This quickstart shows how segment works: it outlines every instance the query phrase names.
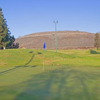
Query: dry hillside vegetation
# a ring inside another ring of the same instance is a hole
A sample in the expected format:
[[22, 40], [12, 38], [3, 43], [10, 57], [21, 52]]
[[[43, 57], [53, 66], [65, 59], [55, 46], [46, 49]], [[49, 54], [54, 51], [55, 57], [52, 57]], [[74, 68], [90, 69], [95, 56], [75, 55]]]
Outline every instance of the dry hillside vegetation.
[[[85, 32], [75, 31], [57, 31], [57, 48], [60, 49], [69, 49], [76, 48], [74, 49], [81, 48], [79, 49], [84, 48], [94, 48], [94, 39], [95, 35], [92, 33]], [[55, 45], [55, 32], [41, 32], [39, 33], [35, 33], [20, 37], [21, 38], [17, 38], [15, 42], [18, 42], [20, 44], [20, 48], [27, 48], [42, 49], [43, 47], [44, 40], [46, 43], [46, 49], [54, 49]]]

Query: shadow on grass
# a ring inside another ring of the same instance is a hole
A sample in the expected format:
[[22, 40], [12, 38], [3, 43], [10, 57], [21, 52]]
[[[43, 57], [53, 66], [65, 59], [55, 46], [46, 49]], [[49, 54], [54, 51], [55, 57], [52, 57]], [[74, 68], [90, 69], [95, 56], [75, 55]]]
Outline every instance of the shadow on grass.
[[31, 64], [31, 62], [33, 59], [35, 55], [34, 53], [31, 58], [24, 66], [25, 68], [30, 62]]
[[22, 66], [17, 66], [15, 67], [11, 69], [10, 69], [0, 72], [0, 75], [6, 73], [7, 73], [16, 69]]
[[43, 54], [41, 52], [37, 52], [39, 54]]
[[[0, 72], [0, 75], [5, 74], [9, 72], [13, 71], [21, 67], [29, 67], [28, 64], [31, 63], [31, 62], [33, 59], [35, 55], [34, 53], [31, 58], [26, 64], [21, 66], [17, 66], [13, 68]], [[29, 66], [32, 67], [36, 67], [38, 65], [33, 65], [35, 66]]]
[[92, 87], [94, 83], [92, 84], [91, 82], [95, 80], [98, 80], [100, 76], [100, 73], [98, 76], [92, 73], [84, 72], [79, 71], [74, 69], [70, 67], [65, 68], [56, 70], [55, 70], [48, 72], [44, 72], [44, 73], [32, 76], [31, 77], [30, 75], [31, 79], [24, 82], [20, 84], [19, 88], [23, 88], [23, 92], [18, 95], [14, 100], [98, 100], [99, 93], [95, 92], [97, 93], [95, 95], [93, 88], [97, 88], [96, 87]]
[[33, 53], [33, 51], [31, 51], [28, 53]]
[[100, 54], [100, 53], [94, 50], [90, 49], [90, 54]]

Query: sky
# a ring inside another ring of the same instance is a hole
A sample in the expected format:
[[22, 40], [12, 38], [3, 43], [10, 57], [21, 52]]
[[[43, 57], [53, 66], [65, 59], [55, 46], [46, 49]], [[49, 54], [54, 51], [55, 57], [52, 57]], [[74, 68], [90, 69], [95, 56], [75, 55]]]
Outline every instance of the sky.
[[55, 24], [53, 23], [54, 19], [55, 21], [58, 20], [57, 26], [57, 30], [60, 31], [69, 30], [74, 31], [78, 30], [79, 31], [83, 31], [93, 33], [100, 32], [100, 0], [0, 0], [0, 6], [2, 9], [4, 16], [7, 21], [7, 25], [8, 25], [10, 32], [11, 30], [11, 35], [14, 35], [15, 38], [33, 33], [43, 32], [48, 31], [55, 31]]

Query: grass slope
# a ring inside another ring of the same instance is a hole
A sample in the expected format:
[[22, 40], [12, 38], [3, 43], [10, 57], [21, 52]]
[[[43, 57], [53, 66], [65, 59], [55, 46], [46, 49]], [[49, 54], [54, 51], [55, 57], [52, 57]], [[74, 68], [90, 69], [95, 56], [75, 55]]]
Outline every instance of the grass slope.
[[99, 68], [100, 63], [99, 58], [100, 60], [100, 51], [92, 50], [59, 50], [58, 53], [57, 53], [53, 51], [46, 51], [44, 57], [45, 70], [43, 73], [43, 66], [42, 68], [43, 61], [43, 57], [44, 51], [42, 50], [22, 49], [18, 49], [16, 50], [8, 50], [0, 51], [0, 100], [100, 100], [100, 66]]

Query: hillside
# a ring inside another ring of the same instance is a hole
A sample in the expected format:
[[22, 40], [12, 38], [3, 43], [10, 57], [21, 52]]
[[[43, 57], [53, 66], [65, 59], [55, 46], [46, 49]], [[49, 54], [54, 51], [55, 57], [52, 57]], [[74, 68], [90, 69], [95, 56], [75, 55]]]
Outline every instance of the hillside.
[[[93, 48], [94, 46], [94, 39], [95, 35], [92, 33], [77, 31], [57, 31], [57, 45], [58, 49], [67, 49], [71, 48], [69, 49], [74, 48]], [[55, 35], [52, 35], [56, 33], [53, 30], [53, 32], [46, 32], [34, 33], [20, 37], [21, 38], [17, 38], [15, 42], [18, 42], [20, 45], [20, 47], [27, 48], [42, 49], [43, 47], [44, 40], [46, 43], [46, 49], [54, 49], [55, 45]]]

